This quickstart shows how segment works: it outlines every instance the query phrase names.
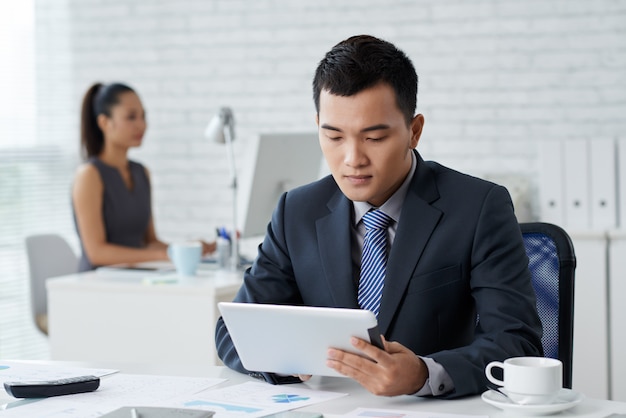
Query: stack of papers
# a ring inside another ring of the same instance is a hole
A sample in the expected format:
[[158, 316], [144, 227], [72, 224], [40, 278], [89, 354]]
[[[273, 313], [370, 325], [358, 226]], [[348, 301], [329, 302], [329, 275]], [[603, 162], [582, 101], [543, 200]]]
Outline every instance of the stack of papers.
[[2, 417], [91, 418], [100, 417], [124, 407], [158, 407], [216, 412], [214, 418], [260, 417], [309, 405], [340, 397], [347, 394], [283, 386], [276, 386], [256, 381], [215, 389], [211, 388], [227, 380], [216, 378], [200, 378], [146, 375], [135, 375], [118, 373], [114, 370], [77, 368], [61, 368], [0, 361], [0, 381], [36, 381], [91, 374], [102, 377], [99, 389], [93, 392], [39, 399], [14, 400], [0, 407]]

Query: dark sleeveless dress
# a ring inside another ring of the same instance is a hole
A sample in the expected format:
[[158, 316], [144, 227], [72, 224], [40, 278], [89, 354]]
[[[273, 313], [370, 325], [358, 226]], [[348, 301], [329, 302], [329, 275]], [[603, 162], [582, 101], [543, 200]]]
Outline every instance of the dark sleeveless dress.
[[[145, 237], [151, 216], [151, 195], [150, 184], [144, 168], [141, 164], [129, 160], [130, 175], [132, 179], [133, 189], [128, 189], [120, 173], [116, 168], [106, 164], [97, 158], [91, 158], [88, 162], [97, 168], [104, 185], [102, 210], [107, 242], [130, 247], [140, 248], [145, 246]], [[74, 220], [78, 234], [81, 239], [81, 247], [82, 253], [79, 264], [79, 271], [93, 270], [97, 267], [91, 263], [86, 255], [74, 213]]]

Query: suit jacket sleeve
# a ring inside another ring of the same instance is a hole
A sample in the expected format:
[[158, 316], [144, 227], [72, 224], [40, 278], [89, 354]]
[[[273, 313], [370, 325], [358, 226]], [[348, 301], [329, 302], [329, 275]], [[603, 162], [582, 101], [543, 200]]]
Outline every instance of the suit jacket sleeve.
[[[287, 248], [285, 243], [283, 217], [286, 196], [286, 192], [280, 199], [277, 207], [274, 212], [264, 241], [260, 247], [258, 255], [253, 266], [244, 273], [244, 282], [234, 300], [235, 302], [252, 303], [267, 303], [299, 305], [303, 304], [295, 281]], [[232, 369], [266, 381], [273, 384], [295, 383], [302, 382], [299, 378], [291, 376], [283, 376], [270, 373], [251, 371], [244, 368], [238, 355], [222, 318], [220, 316], [216, 325], [216, 346], [218, 355], [225, 365]]]

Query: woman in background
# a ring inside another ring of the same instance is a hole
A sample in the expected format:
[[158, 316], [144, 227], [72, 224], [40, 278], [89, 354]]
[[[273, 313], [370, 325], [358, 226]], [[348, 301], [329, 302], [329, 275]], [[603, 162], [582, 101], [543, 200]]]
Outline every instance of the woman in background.
[[[79, 266], [80, 271], [90, 270], [102, 265], [139, 262], [168, 259], [167, 244], [158, 239], [155, 230], [151, 206], [151, 189], [148, 169], [139, 163], [128, 159], [128, 149], [140, 146], [147, 126], [144, 109], [140, 99], [133, 89], [123, 84], [115, 83], [105, 85], [97, 83], [88, 89], [83, 100], [81, 118], [81, 146], [86, 162], [78, 168], [73, 186], [72, 201], [76, 226], [81, 242], [82, 254]], [[215, 243], [203, 243], [203, 254], [215, 251]]]

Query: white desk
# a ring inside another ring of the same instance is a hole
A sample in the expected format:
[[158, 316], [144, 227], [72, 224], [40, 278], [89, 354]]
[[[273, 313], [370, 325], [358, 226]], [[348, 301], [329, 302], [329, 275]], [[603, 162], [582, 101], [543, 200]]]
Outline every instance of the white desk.
[[216, 354], [214, 339], [215, 322], [219, 316], [216, 302], [232, 300], [241, 284], [243, 274], [239, 272], [227, 272], [201, 268], [198, 278], [186, 279], [178, 283], [145, 285], [142, 281], [149, 273], [143, 274], [136, 271], [102, 272], [97, 271], [54, 278], [47, 281], [49, 333], [52, 360], [109, 361], [148, 363], [199, 364], [220, 364]]
[[[426, 412], [448, 413], [453, 414], [486, 415], [490, 417], [510, 417], [514, 416], [485, 403], [477, 396], [454, 400], [444, 400], [421, 398], [410, 396], [382, 397], [373, 395], [366, 391], [356, 382], [346, 378], [320, 377], [313, 377], [309, 382], [296, 385], [312, 389], [337, 392], [348, 393], [348, 396], [302, 408], [301, 410], [321, 412], [328, 417], [345, 414], [358, 407], [373, 408], [380, 408]], [[113, 363], [109, 362], [101, 363], [81, 363], [71, 362], [72, 366], [107, 368], [119, 369], [123, 373], [161, 374], [226, 378], [226, 382], [217, 387], [227, 386], [255, 379], [235, 372], [224, 367], [202, 365], [173, 367], [164, 363], [147, 365], [143, 364]], [[568, 410], [554, 416], [562, 416], [588, 418], [605, 418], [614, 413], [619, 414], [626, 414], [626, 403], [613, 401], [585, 398], [581, 403]], [[0, 393], [0, 405], [14, 399], [4, 393]], [[46, 362], [54, 365], [60, 362]]]

